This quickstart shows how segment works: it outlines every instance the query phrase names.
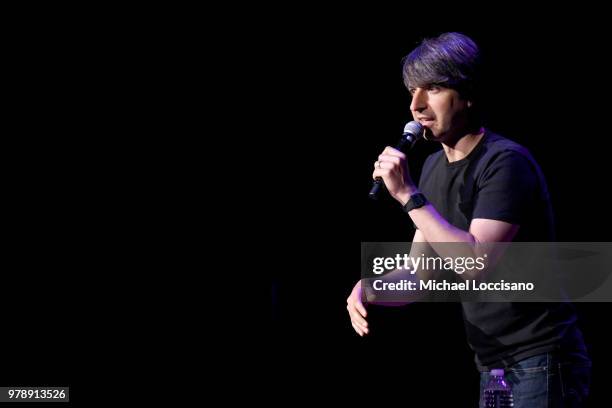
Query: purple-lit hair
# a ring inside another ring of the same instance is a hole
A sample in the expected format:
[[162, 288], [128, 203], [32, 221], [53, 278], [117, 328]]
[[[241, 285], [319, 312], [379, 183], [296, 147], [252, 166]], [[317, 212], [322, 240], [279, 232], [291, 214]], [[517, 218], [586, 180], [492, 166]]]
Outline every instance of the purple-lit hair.
[[472, 39], [460, 33], [451, 32], [442, 34], [435, 38], [426, 39], [407, 56], [403, 59], [403, 74], [404, 82], [407, 88], [425, 87], [429, 85], [438, 85], [457, 90], [462, 98], [471, 100], [475, 102], [480, 99], [479, 94], [481, 58], [479, 49]]

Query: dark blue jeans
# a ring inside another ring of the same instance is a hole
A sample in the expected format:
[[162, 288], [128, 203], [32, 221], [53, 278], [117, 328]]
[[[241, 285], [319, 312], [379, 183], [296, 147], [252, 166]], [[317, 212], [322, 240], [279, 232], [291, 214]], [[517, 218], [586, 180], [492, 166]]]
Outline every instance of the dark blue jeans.
[[[506, 368], [505, 373], [506, 380], [511, 384], [514, 400], [514, 408], [548, 408], [583, 407], [589, 391], [591, 368], [591, 361], [586, 356], [571, 356], [561, 357], [554, 353], [544, 353], [520, 361]], [[481, 407], [483, 390], [489, 379], [489, 372], [482, 372], [480, 383]]]

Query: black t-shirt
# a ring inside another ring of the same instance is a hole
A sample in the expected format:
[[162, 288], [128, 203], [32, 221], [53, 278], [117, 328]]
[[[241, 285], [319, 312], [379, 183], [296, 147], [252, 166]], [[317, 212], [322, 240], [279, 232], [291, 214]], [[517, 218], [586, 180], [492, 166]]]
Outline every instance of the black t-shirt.
[[[487, 130], [475, 148], [463, 159], [449, 163], [443, 151], [437, 152], [428, 157], [424, 165], [419, 184], [419, 188], [436, 209], [449, 223], [462, 230], [468, 231], [472, 219], [480, 218], [504, 221], [521, 226], [514, 241], [538, 242], [554, 240], [553, 216], [548, 192], [542, 172], [530, 153], [522, 146]], [[476, 363], [482, 370], [494, 367], [504, 367], [523, 359], [540, 353], [557, 350], [572, 352], [585, 350], [581, 335], [576, 326], [576, 319], [573, 307], [567, 303], [533, 303], [507, 302], [493, 303], [463, 302], [462, 306], [468, 342], [476, 355]]]

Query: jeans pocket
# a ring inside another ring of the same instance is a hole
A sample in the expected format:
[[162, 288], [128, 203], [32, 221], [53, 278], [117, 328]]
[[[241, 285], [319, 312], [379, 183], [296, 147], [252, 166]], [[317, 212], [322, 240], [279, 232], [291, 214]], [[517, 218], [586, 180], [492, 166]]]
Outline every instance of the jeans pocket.
[[532, 373], [542, 373], [547, 371], [548, 367], [548, 366], [544, 365], [544, 366], [517, 368], [511, 368], [508, 370], [510, 373], [514, 373], [515, 375], [520, 376]]
[[589, 393], [591, 378], [591, 367], [589, 363], [568, 364], [562, 363], [557, 365], [557, 369], [560, 392], [562, 397], [562, 399], [567, 406], [573, 406], [583, 404]]

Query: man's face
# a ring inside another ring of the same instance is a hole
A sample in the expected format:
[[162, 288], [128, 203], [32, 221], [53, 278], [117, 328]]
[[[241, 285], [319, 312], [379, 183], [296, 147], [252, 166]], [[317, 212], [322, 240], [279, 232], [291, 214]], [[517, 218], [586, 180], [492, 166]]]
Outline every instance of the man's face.
[[414, 119], [419, 122], [426, 128], [425, 135], [427, 139], [441, 142], [450, 141], [466, 130], [468, 116], [467, 111], [471, 103], [460, 97], [459, 93], [455, 90], [436, 85], [429, 85], [429, 86], [410, 88], [409, 90], [412, 96], [412, 100], [410, 108]]

